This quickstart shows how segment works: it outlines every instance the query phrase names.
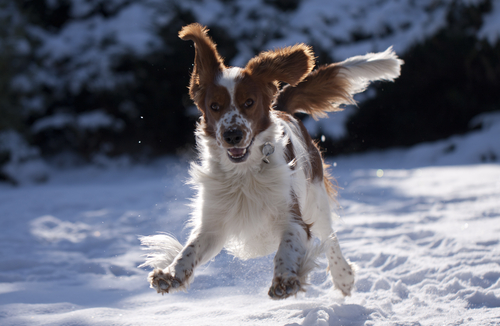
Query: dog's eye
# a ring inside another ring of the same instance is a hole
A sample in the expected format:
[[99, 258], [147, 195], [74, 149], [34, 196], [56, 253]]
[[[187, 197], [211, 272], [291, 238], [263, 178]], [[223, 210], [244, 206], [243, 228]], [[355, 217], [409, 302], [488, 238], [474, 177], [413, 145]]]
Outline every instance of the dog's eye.
[[251, 99], [247, 99], [245, 103], [244, 102], [244, 106], [247, 108], [250, 108], [254, 103], [255, 102]]
[[217, 111], [221, 108], [220, 107], [218, 103], [212, 103], [211, 105], [211, 109], [215, 111]]

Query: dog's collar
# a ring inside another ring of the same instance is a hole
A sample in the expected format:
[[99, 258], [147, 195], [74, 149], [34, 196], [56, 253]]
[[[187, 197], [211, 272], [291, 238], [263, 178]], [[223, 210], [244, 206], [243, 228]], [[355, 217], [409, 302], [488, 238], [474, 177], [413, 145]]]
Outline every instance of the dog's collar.
[[267, 164], [271, 163], [270, 162], [268, 158], [270, 155], [274, 153], [275, 147], [271, 142], [267, 142], [263, 145], [262, 150], [262, 154], [264, 155], [263, 162]]

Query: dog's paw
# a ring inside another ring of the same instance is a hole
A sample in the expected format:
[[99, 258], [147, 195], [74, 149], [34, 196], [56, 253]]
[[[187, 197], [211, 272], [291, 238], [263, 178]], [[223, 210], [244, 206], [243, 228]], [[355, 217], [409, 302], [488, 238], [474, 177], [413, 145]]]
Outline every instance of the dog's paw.
[[271, 299], [277, 300], [284, 299], [296, 294], [302, 290], [301, 285], [299, 279], [295, 276], [286, 278], [280, 277], [275, 277], [271, 286], [268, 293]]
[[185, 290], [187, 287], [187, 282], [186, 280], [190, 277], [186, 277], [181, 280], [180, 278], [176, 277], [169, 272], [165, 272], [160, 269], [156, 269], [150, 273], [148, 277], [148, 281], [150, 282], [150, 287], [156, 289], [157, 293], [162, 293], [160, 294], [176, 292], [181, 290]]
[[332, 273], [333, 282], [336, 288], [340, 290], [344, 296], [350, 296], [354, 286], [355, 274], [355, 264], [346, 264], [342, 267], [337, 269], [335, 275]]

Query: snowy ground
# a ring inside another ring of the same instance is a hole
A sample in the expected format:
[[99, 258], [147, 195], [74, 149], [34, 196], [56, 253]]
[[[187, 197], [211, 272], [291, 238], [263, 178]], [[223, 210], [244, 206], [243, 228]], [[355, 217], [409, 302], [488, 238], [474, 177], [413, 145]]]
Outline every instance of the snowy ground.
[[355, 293], [346, 299], [332, 289], [325, 272], [326, 262], [311, 274], [311, 285], [307, 293], [279, 302], [270, 300], [267, 295], [272, 273], [272, 256], [243, 262], [222, 253], [206, 266], [200, 268], [188, 293], [161, 296], [147, 286], [146, 279], [148, 271], [136, 268], [143, 261], [138, 236], [167, 231], [184, 240], [187, 235], [184, 225], [188, 214], [187, 199], [193, 192], [183, 183], [187, 176], [187, 165], [182, 159], [168, 158], [148, 166], [102, 168], [90, 167], [52, 172], [48, 182], [40, 185], [0, 186], [0, 325], [19, 325], [499, 325], [500, 318], [500, 164], [478, 162], [500, 157], [499, 127], [498, 123], [484, 130], [432, 144], [423, 144], [407, 150], [395, 150], [331, 159], [332, 171], [339, 183], [342, 220], [337, 222], [336, 227], [345, 255], [359, 266]]

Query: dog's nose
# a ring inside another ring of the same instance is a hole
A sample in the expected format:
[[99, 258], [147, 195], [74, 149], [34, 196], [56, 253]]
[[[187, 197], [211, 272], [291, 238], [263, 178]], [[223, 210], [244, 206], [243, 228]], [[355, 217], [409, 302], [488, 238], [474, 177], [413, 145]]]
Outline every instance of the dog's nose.
[[243, 134], [241, 130], [235, 129], [237, 130], [229, 130], [224, 132], [223, 137], [226, 142], [231, 145], [235, 145], [242, 141], [242, 137], [243, 139]]

